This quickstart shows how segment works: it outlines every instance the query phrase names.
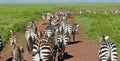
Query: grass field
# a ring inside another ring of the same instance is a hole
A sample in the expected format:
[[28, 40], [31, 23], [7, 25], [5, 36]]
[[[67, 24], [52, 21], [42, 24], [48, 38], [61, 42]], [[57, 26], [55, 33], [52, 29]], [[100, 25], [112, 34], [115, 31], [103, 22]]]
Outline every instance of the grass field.
[[[109, 35], [110, 37], [110, 39], [108, 40], [115, 42], [117, 45], [119, 53], [120, 51], [120, 25], [119, 27], [120, 21], [120, 14], [111, 14], [113, 13], [107, 14], [103, 14], [102, 11], [106, 9], [110, 10], [115, 9], [119, 9], [120, 5], [118, 4], [98, 4], [100, 5], [94, 4], [89, 5], [91, 4], [86, 5], [88, 4], [80, 4], [82, 5], [74, 4], [75, 5], [71, 4], [54, 4], [56, 5], [52, 4], [33, 4], [29, 5], [25, 4], [21, 5], [23, 4], [17, 5], [18, 4], [14, 5], [9, 5], [9, 4], [7, 5], [0, 5], [0, 29], [2, 32], [2, 36], [4, 43], [6, 43], [8, 39], [9, 34], [9, 30], [11, 29], [15, 29], [16, 31], [20, 31], [24, 29], [26, 24], [30, 21], [33, 20], [35, 20], [40, 19], [42, 14], [48, 12], [53, 12], [58, 9], [61, 8], [66, 9], [71, 11], [76, 12], [77, 16], [74, 19], [76, 23], [80, 24], [80, 25], [84, 30], [87, 33], [83, 36], [86, 38], [90, 38], [97, 41], [98, 42], [99, 42], [98, 37], [98, 35]], [[96, 14], [92, 14], [94, 13], [80, 15], [79, 12], [80, 10], [84, 10], [85, 9], [89, 9], [93, 11], [98, 11], [98, 13]]]

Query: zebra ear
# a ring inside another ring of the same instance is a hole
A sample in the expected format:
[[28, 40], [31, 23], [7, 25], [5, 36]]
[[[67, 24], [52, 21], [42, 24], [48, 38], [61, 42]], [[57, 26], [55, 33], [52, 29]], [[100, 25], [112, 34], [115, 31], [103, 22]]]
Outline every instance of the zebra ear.
[[108, 40], [109, 38], [109, 36], [105, 36], [105, 40]]
[[77, 24], [77, 27], [79, 27], [79, 24]]

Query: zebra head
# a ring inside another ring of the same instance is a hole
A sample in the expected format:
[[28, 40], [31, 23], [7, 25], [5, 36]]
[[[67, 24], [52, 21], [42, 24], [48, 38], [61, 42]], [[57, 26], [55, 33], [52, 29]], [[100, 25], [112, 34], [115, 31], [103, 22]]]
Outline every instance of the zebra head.
[[49, 38], [51, 37], [53, 33], [53, 29], [51, 28], [46, 28], [44, 31], [45, 35]]

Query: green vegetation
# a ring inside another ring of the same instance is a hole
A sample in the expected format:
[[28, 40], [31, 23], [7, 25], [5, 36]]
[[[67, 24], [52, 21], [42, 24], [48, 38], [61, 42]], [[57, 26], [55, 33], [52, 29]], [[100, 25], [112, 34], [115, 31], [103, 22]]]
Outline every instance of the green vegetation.
[[11, 29], [15, 29], [17, 32], [22, 30], [26, 27], [25, 26], [29, 21], [34, 20], [40, 19], [42, 14], [47, 12], [51, 12], [55, 11], [57, 7], [53, 5], [0, 5], [0, 29], [2, 33], [3, 42], [6, 43], [8, 41], [9, 35], [10, 34], [9, 31]]
[[[76, 4], [33, 4], [29, 5], [25, 4], [21, 5], [23, 4], [17, 5], [17, 4], [15, 5], [0, 5], [0, 29], [2, 32], [2, 36], [4, 43], [6, 43], [9, 37], [9, 30], [11, 29], [15, 29], [16, 31], [20, 31], [24, 29], [26, 24], [30, 21], [33, 20], [35, 20], [40, 19], [42, 14], [48, 12], [53, 12], [58, 9], [61, 8], [69, 10], [75, 12], [77, 15], [74, 19], [76, 23], [80, 24], [81, 28], [82, 27], [86, 34], [83, 36], [86, 38], [92, 38], [92, 39], [97, 41], [98, 42], [99, 42], [98, 37], [100, 35], [109, 35], [110, 37], [109, 41], [111, 41], [117, 44], [118, 50], [120, 53], [120, 40], [119, 42], [120, 38], [120, 25], [119, 27], [120, 21], [120, 14], [112, 14], [114, 13], [107, 14], [103, 14], [102, 11], [106, 10], [104, 9], [110, 10], [115, 9], [119, 9], [120, 5], [118, 4], [102, 4], [104, 5], [98, 4], [100, 5], [94, 4], [89, 5], [85, 4], [78, 5]], [[79, 12], [81, 10], [86, 10], [84, 9], [89, 9], [93, 11], [97, 11], [98, 12], [97, 14], [89, 13], [84, 14], [80, 15]], [[24, 38], [22, 36], [20, 40]]]
[[[74, 12], [75, 10], [78, 15], [74, 18], [76, 19], [74, 19], [76, 23], [80, 24], [81, 28], [82, 27], [86, 34], [84, 36], [86, 39], [87, 37], [89, 41], [90, 39], [95, 40], [97, 40], [95, 41], [99, 43], [99, 36], [103, 35], [107, 36], [108, 34], [110, 37], [111, 38], [107, 41], [110, 42], [110, 41], [116, 43], [118, 48], [118, 52], [120, 52], [120, 13], [116, 14], [112, 13], [106, 14], [101, 13], [104, 11], [102, 10], [108, 9], [106, 10], [119, 9], [120, 5], [107, 5], [103, 6], [105, 5], [97, 6], [90, 5], [88, 6], [84, 6], [86, 7], [80, 6], [75, 8], [77, 9], [73, 9]], [[89, 9], [93, 11], [97, 11], [99, 13], [95, 14], [93, 13], [89, 13], [81, 14], [80, 16], [79, 12], [80, 10], [84, 10], [85, 9]]]

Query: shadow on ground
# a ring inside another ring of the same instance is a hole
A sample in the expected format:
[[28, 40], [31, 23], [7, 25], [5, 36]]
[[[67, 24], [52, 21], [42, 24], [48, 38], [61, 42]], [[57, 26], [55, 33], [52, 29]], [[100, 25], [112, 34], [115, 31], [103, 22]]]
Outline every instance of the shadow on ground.
[[73, 42], [69, 42], [68, 45], [75, 44], [82, 42], [83, 41], [77, 41]]
[[6, 60], [7, 61], [12, 61], [12, 57], [11, 57]]
[[74, 56], [71, 55], [66, 52], [64, 54], [64, 60], [72, 58]]

